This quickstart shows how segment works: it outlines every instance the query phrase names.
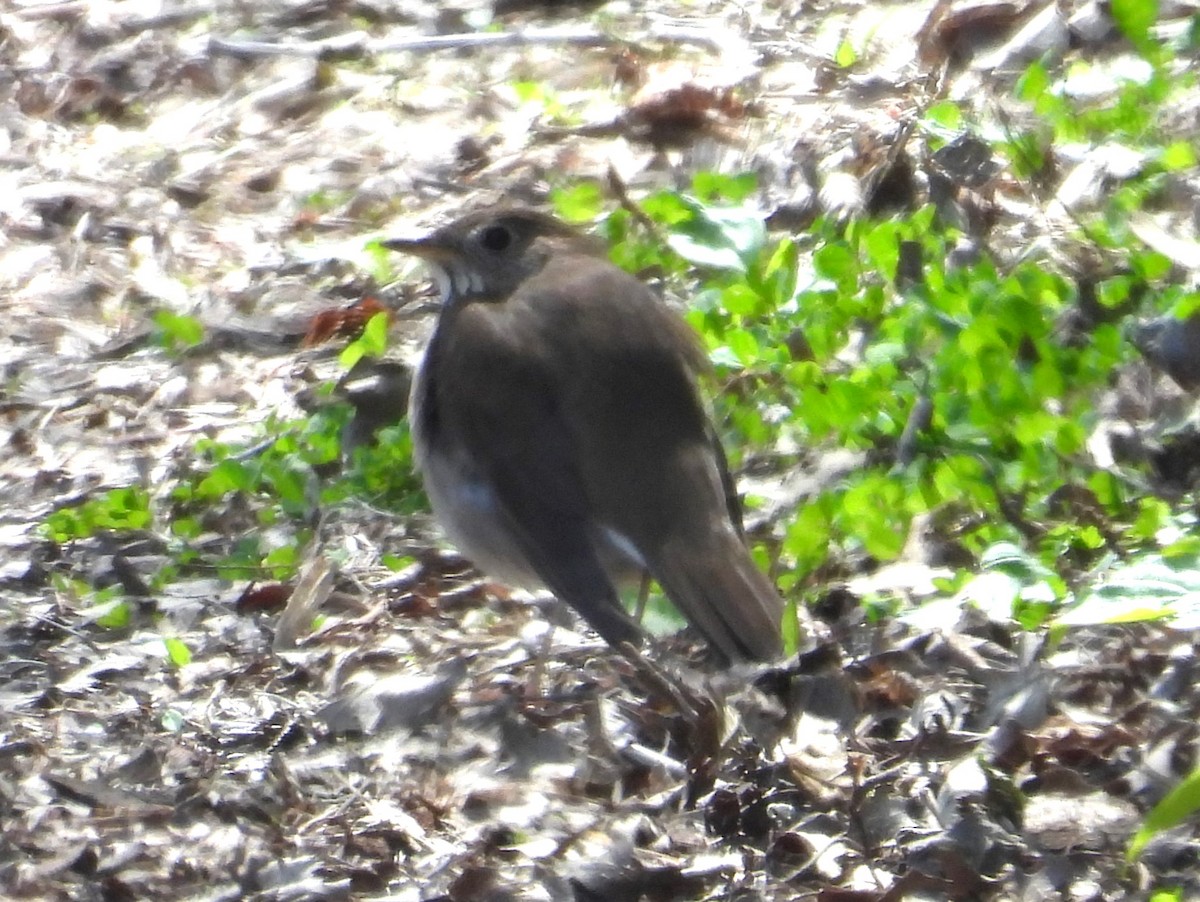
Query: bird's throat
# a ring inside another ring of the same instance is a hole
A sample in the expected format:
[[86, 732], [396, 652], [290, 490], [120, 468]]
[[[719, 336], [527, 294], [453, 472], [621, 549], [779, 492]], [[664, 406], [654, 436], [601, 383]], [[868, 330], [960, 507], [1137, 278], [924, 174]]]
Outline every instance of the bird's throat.
[[429, 262], [428, 265], [433, 279], [438, 288], [442, 304], [453, 303], [474, 296], [482, 295], [485, 287], [483, 278], [469, 266], [458, 263]]

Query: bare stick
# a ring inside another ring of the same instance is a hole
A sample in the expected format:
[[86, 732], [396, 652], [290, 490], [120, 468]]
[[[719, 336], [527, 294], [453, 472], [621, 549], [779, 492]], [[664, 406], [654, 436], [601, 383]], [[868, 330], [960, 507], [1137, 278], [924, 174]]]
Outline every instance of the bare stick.
[[[536, 28], [502, 32], [486, 32], [422, 36], [373, 40], [363, 32], [353, 32], [317, 41], [288, 43], [258, 40], [240, 40], [215, 36], [209, 38], [208, 50], [210, 54], [247, 60], [278, 57], [294, 57], [328, 59], [351, 59], [398, 52], [425, 52], [449, 49], [560, 45], [599, 47], [628, 45], [635, 42], [592, 29], [566, 28]], [[727, 49], [730, 39], [705, 30], [666, 26], [651, 28], [647, 38], [675, 43], [693, 44], [719, 53]]]
[[231, 39], [214, 36], [209, 38], [209, 54], [246, 59], [275, 57], [330, 58], [347, 59], [402, 52], [424, 52], [449, 49], [505, 47], [541, 45], [608, 46], [624, 42], [591, 29], [528, 29], [508, 32], [487, 32], [424, 36], [378, 40], [369, 39], [364, 32], [353, 32], [318, 41], [280, 43], [269, 41]]

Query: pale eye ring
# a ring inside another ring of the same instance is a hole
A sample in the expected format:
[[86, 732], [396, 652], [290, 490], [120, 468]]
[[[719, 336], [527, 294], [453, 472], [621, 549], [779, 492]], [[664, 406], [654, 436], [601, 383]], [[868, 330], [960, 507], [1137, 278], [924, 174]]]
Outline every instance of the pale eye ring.
[[498, 224], [494, 224], [485, 227], [479, 231], [478, 241], [484, 249], [494, 253], [501, 253], [508, 249], [513, 243], [513, 234], [508, 227]]

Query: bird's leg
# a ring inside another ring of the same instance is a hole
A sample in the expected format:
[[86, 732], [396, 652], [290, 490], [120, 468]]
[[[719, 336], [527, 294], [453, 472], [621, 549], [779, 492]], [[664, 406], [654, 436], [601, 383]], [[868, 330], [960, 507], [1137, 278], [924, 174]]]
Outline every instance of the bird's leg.
[[637, 623], [641, 624], [645, 613], [652, 578], [648, 570], [643, 570], [640, 577], [639, 589], [637, 601], [635, 609], [634, 618]]
[[533, 666], [526, 684], [525, 690], [527, 699], [543, 697], [547, 664], [552, 650], [555, 625], [550, 621], [539, 647], [534, 655]]

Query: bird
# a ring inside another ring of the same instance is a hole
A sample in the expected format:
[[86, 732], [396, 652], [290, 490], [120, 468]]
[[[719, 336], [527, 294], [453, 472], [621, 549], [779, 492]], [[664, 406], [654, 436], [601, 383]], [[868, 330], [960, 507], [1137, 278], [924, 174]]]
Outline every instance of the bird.
[[348, 461], [352, 460], [357, 448], [371, 445], [381, 429], [400, 423], [405, 419], [411, 389], [412, 375], [410, 367], [398, 362], [365, 357], [356, 362], [335, 387], [335, 394], [353, 408], [354, 414], [342, 430], [340, 446], [343, 457]]
[[503, 203], [469, 212], [422, 236], [386, 238], [381, 246], [422, 259], [440, 290], [443, 304], [412, 383], [409, 412], [415, 459], [434, 513], [449, 540], [491, 580], [514, 588], [549, 589], [613, 647], [642, 644], [645, 632], [621, 604], [618, 587], [649, 575], [725, 663], [772, 661], [782, 655], [783, 601], [771, 581], [759, 570], [747, 548], [733, 479], [698, 384], [709, 363], [696, 331], [645, 284], [608, 260], [601, 244], [546, 212]]

